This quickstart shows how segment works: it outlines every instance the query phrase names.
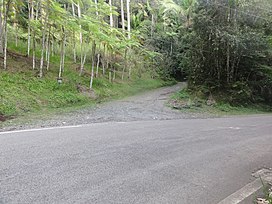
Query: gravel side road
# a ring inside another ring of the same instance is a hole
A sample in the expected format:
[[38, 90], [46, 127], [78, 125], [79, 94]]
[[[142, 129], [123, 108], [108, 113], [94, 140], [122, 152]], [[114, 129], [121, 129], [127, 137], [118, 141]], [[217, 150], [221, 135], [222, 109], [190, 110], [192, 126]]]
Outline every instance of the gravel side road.
[[168, 87], [164, 87], [154, 90], [123, 99], [100, 104], [95, 107], [85, 108], [81, 110], [75, 111], [69, 113], [57, 115], [53, 116], [51, 119], [45, 120], [35, 120], [35, 122], [30, 123], [22, 125], [12, 125], [12, 123], [7, 127], [1, 129], [0, 131], [4, 131], [20, 129], [38, 128], [45, 127], [65, 126], [87, 124], [93, 123], [108, 122], [120, 122], [139, 121], [162, 120], [167, 120], [191, 118], [204, 118], [211, 117], [206, 115], [194, 113], [182, 113], [178, 110], [174, 110], [167, 106], [166, 104], [172, 94], [180, 90], [186, 86], [186, 83], [179, 83], [175, 85]]

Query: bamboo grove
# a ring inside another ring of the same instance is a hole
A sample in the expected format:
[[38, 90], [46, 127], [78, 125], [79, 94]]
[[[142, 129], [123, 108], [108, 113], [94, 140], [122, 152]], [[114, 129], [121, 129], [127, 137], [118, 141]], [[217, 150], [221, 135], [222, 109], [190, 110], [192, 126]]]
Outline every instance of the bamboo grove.
[[[92, 86], [94, 77], [98, 77], [99, 74], [109, 74], [109, 80], [114, 80], [118, 63], [122, 63], [122, 80], [126, 74], [129, 79], [131, 76], [131, 70], [133, 65], [128, 61], [130, 56], [137, 50], [138, 55], [145, 55], [145, 51], [131, 31], [130, 20], [130, 0], [120, 0], [119, 13], [111, 0], [107, 2], [102, 0], [27, 0], [0, 0], [0, 53], [3, 57], [3, 61], [2, 66], [4, 70], [8, 69], [7, 60], [8, 54], [8, 45], [10, 41], [15, 42], [17, 47], [18, 42], [22, 41], [27, 48], [27, 57], [32, 58], [32, 70], [38, 70], [38, 77], [42, 78], [46, 71], [50, 70], [50, 58], [55, 55], [59, 55], [59, 65], [58, 78], [62, 78], [65, 71], [65, 59], [72, 56], [73, 61], [80, 64], [79, 75], [83, 75], [85, 71], [85, 65], [88, 60], [91, 64], [90, 89]], [[101, 73], [98, 72], [102, 69]]]
[[0, 0], [0, 56], [3, 56], [2, 69], [8, 69], [7, 54], [9, 42], [23, 42], [27, 49], [26, 56], [32, 60], [32, 69], [36, 71], [38, 77], [42, 78], [50, 68], [51, 56], [59, 55], [59, 63], [58, 78], [63, 78], [65, 71], [65, 62], [68, 58], [79, 64], [78, 75], [82, 76], [86, 71], [86, 63], [91, 64], [90, 75], [90, 89], [95, 77], [102, 75], [107, 76], [110, 81], [114, 81], [117, 73], [121, 79], [130, 78], [133, 71], [140, 76], [145, 71], [149, 71], [153, 77], [158, 76], [168, 79], [172, 78], [187, 80], [189, 87], [195, 90], [203, 89], [207, 93], [221, 92], [234, 102], [250, 101], [255, 102], [272, 102], [272, 96], [272, 29], [271, 0], [132, 0]]

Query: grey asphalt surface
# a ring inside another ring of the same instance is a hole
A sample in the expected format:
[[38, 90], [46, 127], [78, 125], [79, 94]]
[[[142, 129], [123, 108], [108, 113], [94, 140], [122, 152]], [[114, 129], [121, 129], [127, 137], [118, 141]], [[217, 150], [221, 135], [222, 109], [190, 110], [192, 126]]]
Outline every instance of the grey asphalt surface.
[[0, 203], [75, 203], [128, 204], [132, 203], [157, 204], [177, 203], [182, 204], [211, 204], [216, 203], [242, 187], [252, 180], [251, 173], [265, 166], [272, 167], [272, 116], [255, 116], [208, 119], [181, 119], [100, 123], [77, 127], [20, 132], [0, 133]]

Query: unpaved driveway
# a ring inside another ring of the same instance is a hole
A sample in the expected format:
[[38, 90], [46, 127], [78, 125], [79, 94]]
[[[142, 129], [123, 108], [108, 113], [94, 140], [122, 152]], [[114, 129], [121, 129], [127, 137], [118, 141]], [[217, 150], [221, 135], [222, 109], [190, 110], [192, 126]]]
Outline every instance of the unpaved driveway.
[[35, 128], [46, 127], [59, 126], [76, 125], [93, 123], [108, 122], [119, 122], [138, 121], [161, 120], [168, 120], [188, 118], [204, 118], [208, 117], [202, 114], [187, 113], [183, 113], [177, 110], [174, 110], [167, 106], [167, 102], [172, 94], [180, 90], [186, 86], [186, 83], [179, 83], [175, 85], [168, 87], [164, 87], [154, 90], [123, 99], [100, 104], [95, 107], [86, 108], [81, 110], [75, 111], [66, 114], [54, 115], [51, 119], [41, 120], [35, 120], [34, 122], [22, 125], [9, 125], [9, 127], [2, 128], [2, 131], [20, 129]]
[[[95, 203], [99, 204], [112, 203], [131, 203], [162, 204], [167, 203], [214, 204], [227, 197], [252, 181], [251, 173], [266, 166], [272, 166], [271, 155], [272, 146], [271, 142], [272, 116], [255, 116], [208, 119], [183, 119], [187, 118], [206, 117], [202, 115], [194, 115], [173, 110], [165, 105], [172, 93], [182, 88], [186, 84], [178, 84], [172, 87], [166, 87], [121, 100], [105, 103], [94, 108], [90, 108], [63, 115], [55, 116], [52, 120], [40, 121], [20, 127], [15, 126], [11, 128], [20, 129], [59, 126], [67, 127], [46, 128], [33, 130], [0, 132], [0, 203]], [[85, 124], [91, 125], [75, 126], [70, 125]], [[113, 121], [125, 121], [117, 124]]]
[[119, 100], [99, 105], [94, 109], [88, 109], [82, 110], [78, 112], [74, 115], [71, 114], [73, 120], [69, 120], [67, 117], [65, 122], [70, 123], [76, 119], [80, 124], [84, 123], [103, 122], [130, 121], [153, 120], [163, 120], [178, 119], [183, 118], [194, 117], [193, 115], [183, 114], [182, 115], [180, 111], [174, 110], [167, 106], [167, 102], [172, 94], [185, 87], [185, 83], [180, 83], [174, 86], [160, 88], [156, 90], [145, 92], [145, 93]]

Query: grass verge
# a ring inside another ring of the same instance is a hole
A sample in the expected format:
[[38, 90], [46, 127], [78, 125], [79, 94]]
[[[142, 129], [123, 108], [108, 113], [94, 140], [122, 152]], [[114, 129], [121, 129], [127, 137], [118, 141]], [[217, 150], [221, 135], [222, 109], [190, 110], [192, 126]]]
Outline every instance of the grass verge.
[[171, 99], [170, 104], [173, 108], [178, 109], [184, 112], [189, 112], [198, 113], [209, 114], [217, 116], [234, 115], [238, 115], [261, 114], [272, 113], [272, 107], [267, 105], [259, 104], [250, 104], [245, 106], [239, 105], [234, 106], [227, 102], [220, 100], [220, 98], [214, 97], [208, 96], [210, 97], [203, 97], [203, 95], [199, 96], [199, 94], [191, 91], [187, 89], [183, 89], [173, 95]]
[[77, 69], [79, 65], [72, 63], [70, 60], [66, 61], [62, 85], [57, 83], [58, 70], [57, 57], [52, 60], [52, 65], [49, 71], [44, 70], [45, 76], [41, 79], [37, 77], [38, 73], [38, 70], [31, 70], [31, 64], [32, 60], [17, 53], [14, 51], [9, 51], [8, 62], [8, 68], [6, 72], [0, 66], [0, 121], [12, 118], [42, 117], [40, 115], [47, 115], [69, 111], [82, 108], [87, 106], [91, 106], [103, 101], [107, 101], [133, 95], [137, 93], [156, 88], [166, 85], [166, 83], [159, 79], [151, 79], [148, 73], [143, 74], [141, 78], [134, 76], [131, 79], [121, 80], [120, 74], [117, 73], [115, 81], [111, 83], [106, 76], [100, 76], [94, 79], [93, 90], [88, 89], [90, 78], [90, 68], [88, 64], [86, 66], [86, 70], [84, 75], [80, 77]]

